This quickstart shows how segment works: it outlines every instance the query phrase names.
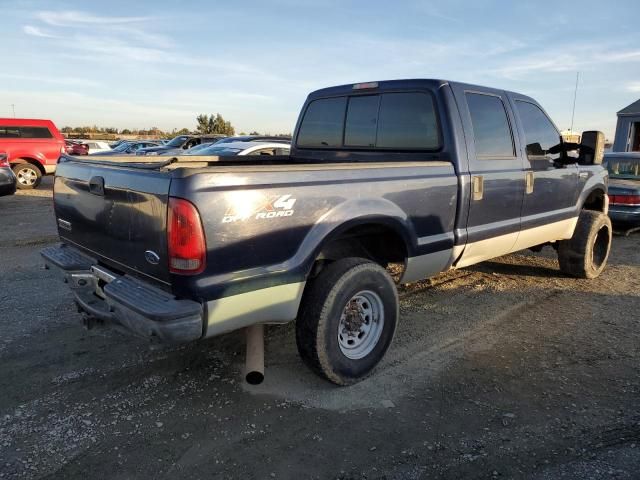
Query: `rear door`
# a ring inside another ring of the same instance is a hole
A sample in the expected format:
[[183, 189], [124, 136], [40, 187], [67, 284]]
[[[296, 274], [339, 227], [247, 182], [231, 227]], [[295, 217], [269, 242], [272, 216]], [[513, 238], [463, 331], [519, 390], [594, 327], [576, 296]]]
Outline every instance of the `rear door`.
[[578, 164], [564, 165], [555, 162], [560, 159], [561, 136], [558, 130], [540, 106], [527, 97], [510, 94], [520, 135], [523, 140], [520, 154], [523, 158], [526, 167], [525, 178], [525, 193], [522, 210], [521, 233], [515, 249], [522, 249], [541, 243], [540, 239], [549, 240], [555, 238], [565, 238], [568, 232], [572, 232], [575, 222], [578, 191]]
[[522, 159], [517, 153], [520, 147], [515, 130], [515, 122], [506, 93], [499, 90], [455, 84], [452, 88], [461, 114], [469, 158], [469, 167], [471, 178], [471, 191], [467, 227], [467, 244], [456, 266], [462, 267], [511, 252], [515, 246], [520, 229], [520, 217], [525, 188], [524, 175], [524, 165]]

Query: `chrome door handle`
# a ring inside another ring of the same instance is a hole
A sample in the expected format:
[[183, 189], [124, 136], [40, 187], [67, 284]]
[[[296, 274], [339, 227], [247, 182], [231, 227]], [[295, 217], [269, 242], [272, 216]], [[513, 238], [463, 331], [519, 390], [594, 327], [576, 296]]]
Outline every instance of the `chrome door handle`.
[[534, 172], [532, 171], [527, 171], [525, 175], [525, 190], [526, 194], [530, 194], [533, 193], [534, 189]]
[[483, 196], [483, 176], [472, 176], [472, 199], [475, 201], [482, 200]]

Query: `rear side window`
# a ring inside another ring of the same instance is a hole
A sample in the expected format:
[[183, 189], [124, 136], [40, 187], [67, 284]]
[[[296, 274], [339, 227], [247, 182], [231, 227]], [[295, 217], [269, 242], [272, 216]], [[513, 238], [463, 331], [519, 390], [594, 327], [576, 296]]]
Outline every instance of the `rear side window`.
[[43, 139], [53, 138], [53, 136], [47, 127], [20, 127], [21, 135], [22, 138], [26, 138]]
[[466, 93], [466, 98], [471, 118], [474, 135], [475, 147], [477, 156], [486, 158], [515, 157], [512, 135], [505, 108], [501, 99], [497, 96], [471, 93]]
[[0, 138], [21, 138], [44, 139], [54, 138], [48, 128], [44, 127], [8, 126], [4, 127], [0, 127]]
[[560, 157], [560, 153], [551, 154], [547, 151], [560, 143], [560, 136], [554, 125], [540, 108], [536, 105], [528, 102], [520, 101], [515, 101], [517, 109], [524, 130], [526, 146], [526, 152], [529, 160], [545, 159], [550, 160], [555, 160]]
[[438, 149], [440, 145], [439, 127], [433, 98], [430, 94], [417, 92], [407, 92], [320, 99], [310, 103], [301, 124], [297, 142], [300, 147], [344, 147], [433, 150]]
[[342, 139], [346, 101], [346, 97], [339, 97], [316, 100], [310, 103], [305, 113], [298, 136], [298, 145], [303, 146], [338, 147], [342, 145]]

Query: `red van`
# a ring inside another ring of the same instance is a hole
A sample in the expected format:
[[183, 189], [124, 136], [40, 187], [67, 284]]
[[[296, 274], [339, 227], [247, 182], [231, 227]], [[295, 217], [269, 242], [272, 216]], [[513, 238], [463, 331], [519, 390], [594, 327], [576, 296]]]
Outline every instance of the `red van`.
[[52, 121], [48, 120], [30, 119], [0, 118], [0, 151], [7, 153], [11, 167], [17, 178], [17, 188], [22, 189], [31, 189], [38, 186], [43, 175], [54, 173], [60, 155], [65, 152], [65, 140]]

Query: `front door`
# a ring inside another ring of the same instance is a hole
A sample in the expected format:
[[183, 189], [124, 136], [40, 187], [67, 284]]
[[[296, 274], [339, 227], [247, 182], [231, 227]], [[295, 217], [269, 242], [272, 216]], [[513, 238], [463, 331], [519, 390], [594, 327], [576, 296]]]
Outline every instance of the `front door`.
[[520, 153], [524, 160], [526, 170], [525, 193], [521, 217], [521, 233], [516, 243], [515, 250], [525, 249], [552, 239], [557, 240], [571, 237], [577, 220], [578, 172], [577, 164], [565, 165], [557, 162], [562, 159], [560, 133], [542, 109], [535, 103], [526, 97], [511, 94], [511, 99], [516, 116], [516, 120], [523, 143]]
[[520, 147], [517, 135], [514, 135], [514, 117], [505, 91], [461, 85], [454, 85], [453, 90], [461, 114], [469, 156], [469, 167], [471, 178], [471, 191], [467, 227], [467, 244], [456, 266], [462, 267], [511, 252], [515, 246], [520, 229], [520, 217], [524, 193], [524, 165], [521, 157], [517, 153]]

